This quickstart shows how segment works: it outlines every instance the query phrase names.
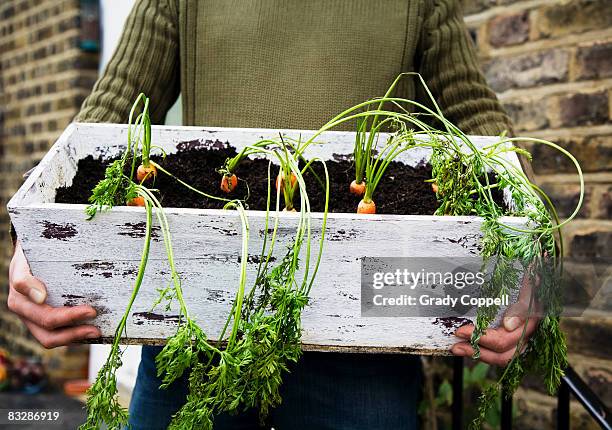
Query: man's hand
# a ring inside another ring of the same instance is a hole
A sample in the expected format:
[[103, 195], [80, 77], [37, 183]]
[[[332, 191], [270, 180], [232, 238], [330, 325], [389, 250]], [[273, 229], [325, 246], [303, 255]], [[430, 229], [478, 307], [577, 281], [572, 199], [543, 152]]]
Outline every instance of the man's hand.
[[[480, 339], [480, 359], [484, 362], [492, 365], [503, 366], [507, 365], [514, 355], [517, 346], [522, 336], [527, 315], [531, 315], [529, 319], [522, 344], [524, 348], [528, 339], [535, 330], [539, 321], [534, 304], [529, 312], [529, 306], [531, 298], [532, 284], [528, 276], [524, 276], [522, 285], [517, 303], [509, 307], [504, 315], [502, 327], [494, 329], [487, 329], [485, 333]], [[473, 356], [474, 350], [469, 341], [475, 326], [471, 324], [460, 327], [454, 334], [465, 341], [452, 345], [451, 351], [455, 356]]]
[[46, 348], [53, 348], [59, 346], [66, 345], [79, 340], [97, 338], [101, 336], [99, 329], [91, 325], [76, 325], [96, 316], [96, 312], [93, 307], [84, 305], [71, 307], [52, 307], [44, 303], [47, 296], [45, 285], [39, 280], [32, 276], [29, 266], [19, 243], [17, 243], [9, 269], [9, 283], [8, 308], [19, 316], [36, 339]]

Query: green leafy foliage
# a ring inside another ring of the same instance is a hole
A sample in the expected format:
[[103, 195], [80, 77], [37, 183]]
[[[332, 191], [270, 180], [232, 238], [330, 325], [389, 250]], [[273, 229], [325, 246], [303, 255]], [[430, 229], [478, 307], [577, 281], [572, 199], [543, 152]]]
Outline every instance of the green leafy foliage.
[[127, 410], [120, 405], [118, 399], [117, 381], [115, 373], [122, 364], [121, 359], [121, 352], [117, 349], [113, 349], [110, 354], [107, 360], [100, 370], [97, 378], [93, 385], [88, 389], [86, 406], [88, 413], [86, 422], [80, 426], [79, 430], [96, 430], [102, 428], [104, 424], [110, 430], [122, 430], [128, 421], [128, 415]]
[[211, 354], [213, 349], [208, 343], [205, 335], [201, 328], [191, 319], [185, 324], [181, 325], [175, 334], [168, 339], [163, 349], [156, 357], [156, 365], [158, 377], [162, 378], [163, 383], [159, 388], [167, 388], [170, 384], [183, 375], [184, 372], [196, 364], [201, 358], [205, 358]]
[[[90, 219], [98, 212], [137, 196], [144, 198], [147, 215], [147, 234], [133, 296], [117, 329], [112, 350], [88, 397], [88, 420], [83, 428], [92, 429], [106, 425], [110, 428], [121, 428], [127, 421], [127, 413], [118, 407], [115, 374], [121, 363], [119, 345], [133, 300], [142, 281], [149, 249], [152, 217], [154, 212], [162, 234], [170, 271], [169, 285], [158, 289], [159, 296], [152, 307], [164, 303], [167, 311], [175, 302], [179, 307], [179, 325], [156, 358], [157, 372], [162, 381], [161, 389], [165, 388], [186, 372], [190, 372], [187, 401], [174, 417], [169, 427], [174, 429], [212, 428], [215, 414], [257, 407], [263, 417], [282, 401], [279, 392], [283, 374], [300, 358], [301, 313], [308, 301], [308, 292], [316, 275], [322, 253], [327, 210], [324, 217], [318, 256], [314, 270], [309, 269], [311, 236], [309, 204], [302, 191], [300, 219], [294, 239], [283, 259], [275, 265], [269, 264], [278, 226], [278, 194], [276, 218], [271, 239], [268, 244], [268, 229], [265, 235], [261, 259], [267, 263], [261, 266], [255, 283], [246, 298], [246, 267], [248, 260], [249, 227], [243, 203], [239, 200], [217, 199], [226, 201], [226, 209], [236, 209], [240, 215], [242, 230], [241, 269], [237, 292], [221, 338], [227, 342], [226, 346], [211, 343], [198, 325], [190, 316], [182, 293], [181, 280], [175, 266], [171, 235], [167, 218], [155, 192], [124, 175], [128, 158], [132, 159], [132, 176], [136, 158], [149, 158], [142, 152], [150, 149], [150, 126], [146, 114], [148, 106], [146, 96], [144, 112], [137, 117], [135, 131], [131, 127], [133, 111], [145, 95], [140, 95], [132, 109], [128, 131], [128, 148], [122, 158], [109, 166], [105, 178], [94, 189], [88, 213]], [[282, 139], [278, 142], [263, 141], [251, 147], [248, 153], [264, 152], [277, 157], [286, 172], [296, 176], [296, 187], [306, 187], [301, 171], [298, 167], [296, 145], [285, 145]], [[305, 244], [307, 261], [304, 279], [300, 283], [296, 278], [300, 252]], [[177, 178], [156, 164], [158, 170], [185, 186], [187, 190], [211, 197]], [[323, 184], [328, 195], [329, 181], [325, 167], [327, 183]], [[138, 144], [144, 130], [145, 143]], [[265, 222], [268, 226], [269, 208]]]
[[[307, 296], [295, 288], [294, 248], [292, 247], [280, 264], [271, 269], [267, 275], [260, 279], [262, 291], [268, 291], [257, 304], [252, 301], [252, 308], [243, 310], [238, 331], [240, 335], [235, 343], [229, 345], [224, 351], [216, 350], [206, 366], [201, 361], [193, 367], [189, 385], [189, 395], [186, 403], [175, 416], [170, 428], [175, 429], [187, 428], [185, 423], [190, 422], [195, 426], [201, 425], [205, 428], [212, 424], [214, 415], [225, 412], [254, 408], [259, 410], [263, 419], [273, 407], [277, 406], [281, 401], [279, 390], [284, 372], [288, 371], [290, 363], [295, 363], [301, 355], [300, 339], [301, 335], [301, 312], [307, 303]], [[158, 355], [158, 371], [160, 358]], [[193, 372], [197, 372], [196, 378]]]
[[106, 169], [105, 174], [105, 178], [95, 186], [89, 199], [90, 205], [87, 206], [86, 213], [89, 219], [93, 218], [97, 212], [110, 209], [116, 205], [120, 205], [129, 200], [136, 197], [137, 193], [133, 183], [123, 174], [125, 159], [122, 158], [111, 163]]
[[[454, 151], [452, 147], [435, 149], [432, 160], [435, 181], [438, 185], [438, 196], [441, 202], [439, 213], [449, 215], [478, 215], [484, 219], [482, 228], [481, 253], [484, 259], [483, 272], [491, 274], [481, 288], [481, 295], [487, 297], [500, 297], [518, 289], [523, 275], [540, 281], [531, 302], [546, 303], [548, 308], [531, 339], [527, 340], [524, 335], [529, 318], [535, 318], [533, 310], [525, 322], [523, 333], [511, 362], [500, 373], [499, 379], [486, 387], [480, 397], [478, 413], [472, 424], [473, 429], [482, 427], [503, 390], [513, 393], [526, 373], [532, 371], [541, 373], [549, 390], [553, 391], [557, 388], [567, 362], [567, 351], [564, 337], [560, 329], [558, 317], [561, 309], [556, 256], [557, 248], [554, 235], [556, 215], [553, 210], [547, 209], [540, 198], [542, 193], [533, 186], [521, 171], [512, 170], [502, 161], [501, 154], [507, 150], [507, 142], [502, 136], [497, 144], [491, 145], [486, 151], [473, 148], [470, 154]], [[479, 307], [471, 342], [476, 358], [480, 356], [479, 340], [498, 315], [499, 306]], [[504, 215], [525, 216], [535, 227], [530, 230], [518, 231], [510, 229], [499, 220]], [[514, 206], [503, 208], [494, 201], [491, 191], [496, 188], [510, 192], [514, 200]], [[489, 170], [494, 172], [495, 183], [489, 183]]]

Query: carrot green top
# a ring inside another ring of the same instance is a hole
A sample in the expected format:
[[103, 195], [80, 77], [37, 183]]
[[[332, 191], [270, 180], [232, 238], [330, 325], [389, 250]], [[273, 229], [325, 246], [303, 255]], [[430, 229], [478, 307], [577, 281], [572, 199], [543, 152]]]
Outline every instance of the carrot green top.
[[[133, 8], [116, 51], [75, 120], [81, 121], [125, 123], [132, 103], [140, 92], [145, 92], [152, 102], [151, 116], [154, 123], [162, 123], [167, 111], [181, 92], [184, 125], [273, 128], [317, 129], [333, 116], [354, 104], [383, 95], [391, 82], [400, 72], [413, 71], [421, 73], [448, 118], [469, 134], [497, 134], [511, 126], [494, 94], [487, 86], [479, 67], [473, 46], [465, 27], [457, 0], [172, 0], [139, 0]], [[424, 102], [425, 98], [412, 79], [406, 79], [395, 95]]]

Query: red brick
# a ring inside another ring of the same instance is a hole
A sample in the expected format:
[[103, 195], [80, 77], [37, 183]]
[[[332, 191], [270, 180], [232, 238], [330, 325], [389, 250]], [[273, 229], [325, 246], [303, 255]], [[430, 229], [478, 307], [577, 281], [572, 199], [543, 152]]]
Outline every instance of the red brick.
[[546, 104], [540, 100], [516, 100], [518, 101], [507, 102], [502, 104], [515, 125], [516, 130], [520, 131], [527, 130], [536, 130], [545, 128], [550, 124], [546, 112]]
[[569, 53], [562, 49], [549, 49], [551, 50], [540, 51], [508, 57], [497, 57], [484, 64], [483, 68], [487, 81], [495, 92], [502, 92], [512, 88], [523, 88], [546, 84], [563, 82], [567, 81], [569, 64]]
[[612, 354], [612, 342], [602, 342], [602, 339], [612, 339], [612, 319], [606, 318], [584, 317], [582, 318], [564, 318], [562, 321], [562, 327], [567, 336], [568, 347], [570, 351], [582, 354], [605, 358], [609, 359]]
[[597, 204], [595, 208], [595, 212], [593, 215], [594, 218], [607, 219], [612, 219], [612, 185], [597, 187], [596, 192], [597, 192], [596, 197]]
[[588, 262], [607, 261], [612, 260], [612, 231], [602, 228], [595, 228], [577, 232], [571, 237], [570, 248], [570, 257], [578, 261]]
[[[80, 2], [76, 0], [57, 2], [46, 0], [0, 0], [0, 49], [3, 53], [0, 62], [0, 199], [0, 244], [8, 244], [8, 218], [5, 207], [8, 199], [22, 182], [21, 174], [33, 166], [48, 149], [54, 139], [48, 132], [54, 132], [58, 135], [67, 124], [67, 119], [43, 119], [31, 120], [27, 125], [22, 119], [55, 110], [54, 100], [49, 100], [48, 95], [66, 93], [64, 97], [67, 118], [78, 111], [82, 97], [75, 96], [74, 87], [65, 79], [50, 82], [49, 78], [61, 71], [58, 64], [62, 62], [66, 65], [62, 70], [71, 71], [76, 77], [76, 84], [85, 87], [91, 85], [91, 78], [98, 66], [98, 55], [92, 54], [86, 57], [85, 67], [79, 64], [78, 33], [73, 29], [79, 29]], [[65, 349], [46, 351], [28, 334], [27, 330], [17, 317], [6, 310], [7, 278], [0, 276], [0, 344], [22, 354], [43, 356], [49, 359], [49, 364], [54, 373], [66, 375], [70, 372], [76, 377], [82, 376], [82, 370], [87, 358], [85, 346], [73, 353]], [[0, 246], [0, 273], [6, 273], [11, 246]], [[61, 53], [64, 59], [59, 61], [54, 58]], [[66, 18], [58, 19], [60, 14]]]
[[[565, 218], [572, 214], [576, 207], [579, 200], [580, 192], [580, 187], [576, 178], [576, 184], [569, 184], [553, 182], [548, 182], [540, 183], [541, 188], [545, 191], [552, 201], [560, 217]], [[578, 216], [580, 218], [586, 218], [590, 217], [590, 203], [592, 192], [592, 187], [588, 186], [585, 191], [585, 194], [583, 204]]]
[[579, 47], [576, 54], [576, 79], [597, 79], [606, 78], [612, 76], [612, 41], [605, 43], [597, 43], [592, 45]]
[[564, 2], [556, 2], [539, 10], [536, 19], [536, 27], [541, 37], [557, 37], [572, 34], [576, 34], [593, 30], [606, 29], [612, 27], [612, 8], [609, 0], [575, 0]]
[[609, 99], [607, 91], [602, 91], [594, 93], [578, 93], [556, 98], [556, 103], [558, 103], [558, 117], [553, 122], [554, 126], [559, 127], [569, 127], [602, 124], [609, 121]]
[[489, 42], [492, 46], [497, 47], [519, 44], [528, 40], [529, 36], [529, 30], [530, 26], [529, 21], [529, 15], [527, 11], [509, 15], [504, 15], [496, 17], [490, 21], [488, 26]]

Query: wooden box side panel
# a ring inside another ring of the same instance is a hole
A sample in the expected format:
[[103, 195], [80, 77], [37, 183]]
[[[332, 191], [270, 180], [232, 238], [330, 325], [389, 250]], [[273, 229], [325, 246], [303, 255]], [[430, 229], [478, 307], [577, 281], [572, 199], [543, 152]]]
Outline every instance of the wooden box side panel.
[[[360, 257], [445, 257], [478, 256], [478, 243], [481, 235], [479, 219], [466, 217], [374, 216], [355, 224], [350, 215], [330, 215], [324, 258], [303, 318], [304, 342], [312, 348], [348, 348], [418, 352], [445, 352], [455, 341], [448, 327], [436, 323], [435, 318], [365, 318], [361, 316], [360, 291]], [[49, 290], [49, 304], [56, 305], [93, 304], [100, 314], [95, 322], [107, 337], [111, 337], [130, 296], [138, 266], [144, 233], [144, 214], [136, 208], [128, 208], [103, 214], [94, 222], [84, 221], [80, 210], [62, 205], [50, 205], [64, 207], [61, 211], [53, 207], [30, 208], [26, 213], [14, 214], [16, 226], [34, 274], [46, 282]], [[241, 240], [239, 219], [236, 212], [169, 210], [168, 216], [172, 233], [177, 267], [181, 275], [185, 296], [192, 314], [212, 339], [218, 336], [228, 314], [238, 285]], [[150, 258], [144, 282], [127, 327], [128, 342], [161, 342], [175, 332], [177, 321], [176, 310], [150, 309], [159, 289], [170, 284], [169, 270], [159, 229], [155, 226]], [[249, 246], [248, 285], [252, 286], [262, 244], [264, 225], [264, 213], [253, 212], [249, 218], [251, 232]], [[280, 259], [294, 232], [297, 218], [291, 214], [283, 214], [274, 258]], [[320, 239], [321, 220], [316, 216], [313, 225], [314, 240]], [[523, 225], [517, 220], [509, 219], [510, 224]]]

